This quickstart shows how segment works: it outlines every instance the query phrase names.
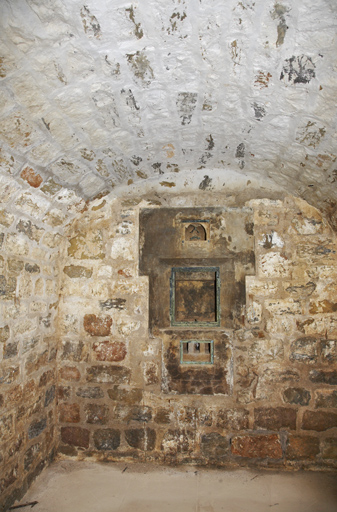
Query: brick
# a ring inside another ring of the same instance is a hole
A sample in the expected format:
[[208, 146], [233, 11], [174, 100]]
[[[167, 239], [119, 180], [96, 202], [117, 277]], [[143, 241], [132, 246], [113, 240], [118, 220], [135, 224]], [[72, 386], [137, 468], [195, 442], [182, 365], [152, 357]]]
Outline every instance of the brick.
[[125, 438], [127, 442], [130, 447], [144, 451], [152, 451], [155, 447], [156, 438], [156, 434], [155, 430], [148, 428], [142, 429], [129, 429], [125, 430]]
[[306, 436], [290, 436], [288, 442], [286, 450], [286, 458], [289, 460], [313, 460], [319, 452], [319, 439], [314, 437]]
[[59, 409], [59, 421], [61, 422], [72, 423], [76, 423], [80, 422], [80, 410], [79, 405], [75, 403], [70, 404], [66, 403], [68, 404], [60, 404]]
[[87, 404], [85, 407], [86, 418], [86, 422], [90, 424], [97, 424], [104, 425], [108, 423], [109, 415], [109, 409], [106, 405], [100, 404]]
[[89, 434], [90, 436], [89, 430], [79, 427], [61, 427], [61, 438], [63, 443], [84, 448], [89, 448]]
[[80, 378], [80, 374], [79, 370], [75, 367], [64, 367], [60, 369], [60, 378], [67, 381], [78, 381]]
[[302, 430], [314, 430], [320, 432], [327, 430], [331, 428], [337, 427], [337, 413], [321, 411], [308, 411], [308, 410], [304, 412], [302, 423]]
[[263, 458], [278, 459], [282, 457], [282, 449], [280, 439], [278, 435], [275, 434], [271, 435], [267, 435], [237, 436], [232, 438], [231, 447], [231, 451], [233, 455], [237, 455], [242, 457], [255, 458]]
[[125, 343], [121, 342], [98, 341], [93, 344], [93, 349], [97, 360], [99, 361], [118, 362], [123, 361], [127, 353]]
[[116, 384], [129, 383], [131, 373], [129, 369], [121, 366], [94, 365], [86, 369], [87, 374], [86, 378], [88, 382], [105, 383], [111, 383]]
[[297, 413], [295, 409], [278, 407], [276, 408], [259, 408], [254, 410], [254, 428], [264, 428], [270, 430], [279, 430], [284, 428], [289, 429], [296, 430], [296, 415]]
[[88, 314], [84, 316], [84, 327], [85, 331], [89, 333], [92, 336], [109, 336], [111, 327], [112, 323], [112, 320], [110, 316], [98, 317], [93, 314]]
[[295, 388], [288, 388], [284, 390], [283, 394], [283, 398], [285, 402], [296, 405], [301, 405], [303, 406], [308, 405], [311, 399], [311, 395], [309, 391], [303, 388], [299, 388], [297, 387]]
[[229, 443], [227, 439], [219, 434], [215, 432], [212, 433], [201, 435], [201, 443], [200, 447], [202, 456], [209, 460], [213, 462], [219, 461], [220, 462], [228, 455], [229, 449]]
[[104, 451], [116, 450], [120, 445], [120, 431], [113, 429], [99, 429], [94, 432], [93, 436], [94, 442], [96, 449]]
[[315, 383], [319, 383], [331, 385], [337, 385], [337, 370], [328, 371], [320, 370], [312, 370], [309, 375], [309, 379], [313, 382]]

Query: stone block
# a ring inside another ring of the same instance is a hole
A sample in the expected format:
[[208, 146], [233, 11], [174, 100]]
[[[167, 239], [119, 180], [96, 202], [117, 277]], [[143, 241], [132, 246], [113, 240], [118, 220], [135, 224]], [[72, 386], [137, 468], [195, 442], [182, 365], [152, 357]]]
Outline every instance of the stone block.
[[66, 403], [67, 404], [60, 404], [59, 409], [59, 421], [61, 422], [72, 423], [76, 423], [80, 422], [80, 409], [78, 404], [74, 403], [70, 404]]
[[0, 297], [2, 297], [5, 299], [11, 299], [15, 297], [15, 293], [16, 287], [17, 282], [15, 277], [10, 277], [6, 278], [4, 275], [0, 275]]
[[318, 359], [318, 342], [316, 338], [307, 336], [309, 337], [303, 337], [298, 339], [291, 344], [291, 349], [290, 360], [293, 361], [304, 362], [302, 363], [312, 364], [316, 363]]
[[125, 430], [125, 438], [129, 446], [133, 448], [138, 449], [142, 451], [150, 451], [154, 450], [156, 441], [156, 434], [155, 430], [148, 428], [142, 428], [138, 429], [129, 429]]
[[34, 421], [35, 422], [31, 423], [28, 429], [28, 439], [32, 439], [38, 436], [44, 431], [47, 426], [47, 420], [46, 418], [42, 418], [42, 419]]
[[80, 374], [79, 370], [75, 367], [71, 367], [67, 366], [61, 368], [59, 374], [61, 379], [68, 381], [78, 381], [80, 378]]
[[82, 266], [71, 265], [63, 267], [63, 271], [68, 277], [73, 278], [83, 278], [87, 279], [91, 277], [93, 272], [93, 268], [89, 268]]
[[131, 405], [139, 403], [142, 399], [143, 395], [143, 390], [136, 388], [130, 390], [120, 389], [116, 384], [112, 389], [108, 389], [108, 395], [110, 399], [117, 401], [126, 405]]
[[288, 388], [283, 391], [283, 398], [286, 403], [288, 403], [296, 405], [301, 405], [303, 406], [308, 405], [311, 399], [311, 395], [309, 391], [303, 388], [295, 387], [297, 388]]
[[109, 417], [109, 407], [103, 404], [87, 404], [85, 407], [86, 421], [87, 423], [92, 424], [97, 424], [104, 425], [108, 423]]
[[0, 342], [4, 343], [5, 342], [9, 339], [10, 335], [10, 329], [8, 325], [4, 325], [6, 326], [0, 328]]
[[134, 405], [132, 406], [126, 406], [123, 404], [118, 404], [115, 410], [116, 417], [121, 419], [128, 424], [130, 421], [147, 422], [152, 419], [152, 408], [147, 406]]
[[87, 360], [87, 350], [84, 343], [82, 341], [78, 342], [68, 341], [69, 340], [62, 342], [62, 348], [61, 359], [70, 361], [79, 362]]
[[89, 448], [89, 438], [90, 434], [89, 430], [79, 427], [61, 427], [61, 439], [63, 443], [84, 448]]
[[98, 317], [93, 314], [88, 314], [84, 316], [84, 327], [85, 331], [89, 333], [92, 336], [109, 336], [111, 327], [112, 323], [112, 320], [110, 316]]
[[57, 395], [58, 401], [66, 401], [70, 398], [71, 394], [71, 390], [70, 386], [58, 386], [57, 391]]
[[103, 248], [103, 235], [101, 230], [96, 230], [85, 234], [81, 233], [77, 235], [69, 240], [68, 255], [76, 259], [86, 260], [87, 259], [104, 259], [105, 255]]
[[262, 428], [270, 430], [274, 430], [287, 429], [296, 430], [296, 417], [297, 413], [296, 409], [278, 407], [275, 408], [258, 408], [254, 410], [254, 428]]
[[319, 439], [314, 437], [308, 436], [290, 436], [288, 442], [286, 450], [286, 458], [289, 460], [311, 460], [315, 459], [319, 452]]
[[332, 412], [320, 411], [311, 411], [307, 410], [304, 412], [301, 429], [306, 430], [314, 430], [320, 432], [327, 430], [331, 428], [337, 427], [337, 413]]
[[158, 364], [155, 363], [151, 361], [146, 361], [143, 365], [143, 372], [145, 385], [149, 386], [150, 385], [158, 384], [159, 382], [159, 371]]
[[26, 263], [25, 266], [25, 270], [29, 273], [39, 273], [40, 271], [40, 267], [36, 264], [32, 264]]
[[0, 442], [4, 442], [8, 440], [14, 433], [14, 419], [12, 414], [8, 414], [6, 415], [2, 414], [0, 418]]
[[323, 459], [330, 459], [337, 460], [337, 438], [335, 437], [333, 438], [325, 438], [322, 442], [321, 451], [321, 455]]
[[96, 358], [96, 360], [100, 361], [117, 362], [122, 361], [125, 357], [127, 353], [126, 346], [124, 342], [112, 342], [108, 341], [98, 341], [93, 344], [93, 348]]
[[19, 256], [27, 256], [29, 253], [29, 245], [28, 243], [22, 236], [15, 233], [9, 233], [6, 238], [6, 249], [9, 255], [10, 254], [11, 254]]
[[24, 266], [24, 262], [21, 260], [16, 259], [18, 258], [8, 258], [7, 264], [9, 272], [18, 273], [22, 271]]
[[180, 429], [170, 429], [164, 434], [162, 442], [161, 448], [164, 453], [168, 455], [175, 455], [178, 453], [189, 453], [193, 451], [195, 446], [195, 434], [192, 430]]
[[302, 314], [302, 307], [300, 301], [289, 299], [280, 299], [278, 300], [266, 300], [264, 303], [264, 307], [270, 314], [275, 315], [298, 315]]
[[30, 469], [34, 462], [36, 462], [38, 454], [40, 453], [41, 449], [41, 443], [37, 443], [33, 445], [26, 451], [24, 458], [24, 470], [27, 471]]
[[325, 391], [317, 392], [315, 404], [315, 408], [336, 408], [337, 410], [337, 390], [335, 391]]
[[86, 387], [84, 388], [80, 388], [76, 391], [76, 395], [82, 398], [95, 399], [99, 399], [104, 397], [104, 393], [102, 389], [99, 387]]
[[46, 390], [45, 396], [44, 407], [47, 407], [54, 401], [55, 397], [55, 392], [56, 390], [55, 385], [52, 385], [51, 387]]
[[212, 433], [201, 435], [201, 441], [200, 448], [202, 456], [213, 463], [217, 462], [221, 462], [228, 454], [229, 450], [229, 443], [227, 439], [219, 434], [215, 432]]
[[86, 368], [86, 379], [88, 382], [103, 383], [109, 383], [118, 384], [129, 383], [131, 374], [130, 369], [120, 366], [96, 365]]
[[102, 301], [100, 301], [100, 307], [105, 310], [116, 309], [120, 311], [125, 309], [125, 307], [126, 299], [120, 298], [112, 298]]
[[94, 432], [93, 437], [95, 448], [102, 451], [109, 451], [118, 449], [120, 445], [120, 431], [118, 430], [112, 429], [99, 429]]
[[337, 340], [322, 340], [320, 343], [321, 355], [322, 361], [325, 363], [336, 363], [337, 361]]
[[316, 383], [332, 385], [337, 385], [337, 370], [326, 371], [324, 370], [312, 370], [311, 372], [310, 370], [309, 378], [312, 382]]
[[282, 449], [279, 435], [273, 434], [271, 435], [254, 435], [236, 436], [232, 438], [231, 445], [231, 450], [232, 454], [242, 457], [255, 458], [259, 458], [280, 459], [282, 456]]
[[170, 422], [170, 410], [161, 407], [157, 409], [154, 419], [154, 422], [158, 424], [169, 424]]
[[285, 278], [289, 277], [290, 273], [290, 269], [291, 263], [288, 258], [284, 255], [278, 252], [269, 252], [261, 257], [260, 261], [257, 262], [257, 267], [259, 268], [259, 272], [263, 277], [274, 278]]
[[249, 411], [244, 409], [239, 410], [223, 409], [219, 409], [217, 413], [216, 420], [216, 426], [223, 429], [227, 431], [233, 431], [244, 430], [249, 428]]

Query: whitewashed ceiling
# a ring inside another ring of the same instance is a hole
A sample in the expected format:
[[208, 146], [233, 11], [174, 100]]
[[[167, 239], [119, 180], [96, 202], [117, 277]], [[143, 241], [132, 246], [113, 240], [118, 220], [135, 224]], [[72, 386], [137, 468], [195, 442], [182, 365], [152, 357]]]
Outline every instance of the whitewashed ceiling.
[[293, 0], [282, 2], [263, 0], [147, 0], [128, 2], [113, 0], [0, 0], [0, 105], [1, 173], [13, 175], [18, 181], [34, 182], [34, 188], [50, 197], [66, 186], [85, 199], [91, 199], [116, 187], [158, 178], [171, 183], [200, 172], [211, 180], [213, 175], [222, 176], [225, 184], [228, 173], [258, 178], [262, 185], [270, 181], [321, 208], [334, 221], [337, 199], [336, 99], [337, 47], [336, 43], [337, 5], [336, 0]]

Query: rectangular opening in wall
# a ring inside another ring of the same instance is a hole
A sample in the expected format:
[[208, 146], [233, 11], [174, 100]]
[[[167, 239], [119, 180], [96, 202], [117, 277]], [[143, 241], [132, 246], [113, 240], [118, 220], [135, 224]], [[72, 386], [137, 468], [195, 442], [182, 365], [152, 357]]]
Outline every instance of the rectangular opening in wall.
[[196, 326], [220, 326], [220, 276], [218, 267], [196, 267], [182, 268], [172, 268], [171, 276], [170, 305], [171, 325], [186, 326], [192, 324]]
[[180, 340], [180, 364], [213, 364], [214, 358], [214, 345], [213, 340]]

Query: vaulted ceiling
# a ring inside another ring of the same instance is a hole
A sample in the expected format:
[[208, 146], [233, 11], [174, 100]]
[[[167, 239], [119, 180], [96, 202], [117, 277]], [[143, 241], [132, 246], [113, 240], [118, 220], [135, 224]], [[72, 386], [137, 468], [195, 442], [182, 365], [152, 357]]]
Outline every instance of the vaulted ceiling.
[[215, 177], [218, 189], [236, 177], [265, 186], [270, 184], [303, 198], [323, 210], [334, 225], [337, 199], [337, 150], [336, 146], [337, 50], [336, 46], [337, 4], [334, 0], [291, 0], [278, 2], [267, 0], [144, 0], [140, 1], [101, 0], [2, 0], [0, 7], [1, 38], [0, 49], [0, 105], [1, 173], [29, 183], [35, 189], [51, 197], [63, 188], [74, 190], [83, 199], [91, 199], [119, 187], [155, 180], [163, 187], [183, 187], [194, 177], [203, 176], [200, 188], [208, 188]]

